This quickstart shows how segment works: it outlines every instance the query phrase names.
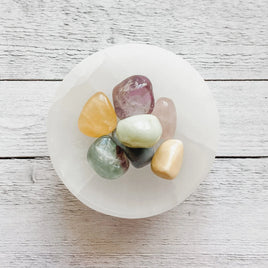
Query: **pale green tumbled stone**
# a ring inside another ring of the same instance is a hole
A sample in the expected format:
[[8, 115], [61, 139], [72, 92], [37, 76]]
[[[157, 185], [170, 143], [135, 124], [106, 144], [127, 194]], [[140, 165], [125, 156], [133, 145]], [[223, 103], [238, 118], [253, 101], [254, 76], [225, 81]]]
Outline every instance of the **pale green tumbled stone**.
[[160, 122], [156, 116], [149, 114], [143, 114], [141, 115], [137, 115], [126, 118], [120, 121], [117, 126], [116, 132], [117, 136], [121, 143], [128, 147], [137, 148], [149, 148], [154, 146], [160, 138], [162, 134], [162, 127]]
[[95, 141], [90, 147], [88, 151], [87, 158], [89, 163], [95, 171], [98, 174], [102, 177], [108, 179], [115, 179], [121, 176], [128, 170], [129, 166], [129, 162], [123, 150], [114, 142], [110, 136], [102, 136]]

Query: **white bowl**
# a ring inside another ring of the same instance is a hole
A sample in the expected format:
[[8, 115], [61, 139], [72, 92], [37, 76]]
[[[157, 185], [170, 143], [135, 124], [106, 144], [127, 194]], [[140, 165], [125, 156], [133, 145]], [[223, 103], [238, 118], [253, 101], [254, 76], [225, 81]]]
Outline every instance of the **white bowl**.
[[[155, 46], [140, 44], [126, 44], [124, 45], [116, 45], [100, 51], [88, 57], [76, 66], [65, 78], [58, 89], [55, 101], [50, 110], [48, 120], [48, 141], [49, 151], [54, 168], [65, 185], [76, 197], [90, 208], [108, 215], [125, 218], [141, 218], [156, 215], [166, 211], [183, 202], [197, 187], [208, 174], [214, 159], [219, 130], [218, 114], [214, 100], [206, 84], [198, 72], [179, 56]], [[174, 101], [177, 111], [177, 128], [175, 137], [183, 141], [184, 145], [184, 155], [182, 167], [178, 176], [173, 180], [165, 180], [154, 175], [148, 166], [141, 169], [136, 169], [131, 166], [125, 175], [116, 180], [109, 180], [99, 177], [88, 164], [86, 157], [89, 146], [95, 139], [83, 135], [78, 129], [78, 118], [84, 104], [96, 91], [103, 91], [112, 102], [112, 90], [115, 85], [129, 76], [137, 74], [146, 75], [152, 82], [155, 100], [161, 97], [168, 97]]]

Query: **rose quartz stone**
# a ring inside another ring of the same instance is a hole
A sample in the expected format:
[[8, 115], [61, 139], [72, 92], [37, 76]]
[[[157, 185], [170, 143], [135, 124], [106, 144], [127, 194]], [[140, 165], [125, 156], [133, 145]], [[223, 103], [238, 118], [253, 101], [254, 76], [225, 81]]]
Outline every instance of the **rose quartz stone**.
[[153, 115], [157, 116], [162, 126], [162, 137], [160, 138], [166, 139], [173, 138], [175, 133], [176, 127], [177, 118], [176, 109], [174, 102], [170, 99], [168, 98], [162, 97], [157, 100], [155, 107], [152, 113]]
[[145, 114], [149, 114], [153, 111], [154, 105], [154, 97], [152, 89], [152, 85], [150, 81], [147, 77], [140, 75], [136, 75], [129, 77], [124, 80], [113, 88], [113, 101], [116, 114], [118, 118], [123, 119], [134, 115]]

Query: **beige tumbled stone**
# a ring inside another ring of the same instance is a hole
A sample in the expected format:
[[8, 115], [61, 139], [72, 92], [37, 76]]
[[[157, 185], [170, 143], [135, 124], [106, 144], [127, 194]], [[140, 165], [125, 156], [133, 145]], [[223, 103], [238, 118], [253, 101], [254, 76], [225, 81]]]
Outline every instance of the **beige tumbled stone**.
[[174, 179], [178, 174], [181, 168], [183, 157], [183, 144], [180, 140], [174, 139], [169, 139], [162, 143], [156, 151], [152, 159], [151, 166], [152, 171], [158, 176], [165, 179]]

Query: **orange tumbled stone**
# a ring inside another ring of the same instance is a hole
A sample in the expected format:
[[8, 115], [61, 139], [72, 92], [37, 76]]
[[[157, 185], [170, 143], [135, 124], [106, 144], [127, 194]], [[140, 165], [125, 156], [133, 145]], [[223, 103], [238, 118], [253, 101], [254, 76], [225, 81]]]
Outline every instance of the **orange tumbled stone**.
[[117, 122], [116, 114], [114, 109], [111, 103], [106, 95], [102, 92], [97, 92], [89, 99], [83, 108], [80, 115], [78, 122], [78, 126], [80, 131], [84, 134], [91, 137], [98, 137], [109, 134], [116, 128]]

